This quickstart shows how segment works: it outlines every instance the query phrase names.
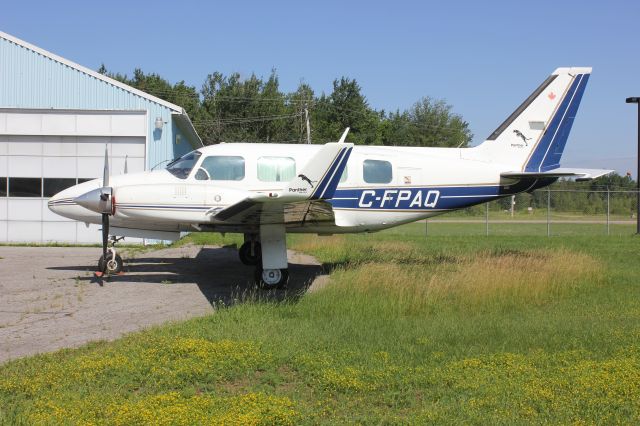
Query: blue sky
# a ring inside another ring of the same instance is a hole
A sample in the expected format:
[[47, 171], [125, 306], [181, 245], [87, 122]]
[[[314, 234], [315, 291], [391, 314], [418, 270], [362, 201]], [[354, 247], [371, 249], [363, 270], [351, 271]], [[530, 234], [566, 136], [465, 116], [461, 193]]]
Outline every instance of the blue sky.
[[373, 108], [390, 110], [405, 109], [425, 95], [448, 101], [470, 124], [475, 144], [484, 140], [551, 71], [560, 66], [593, 66], [594, 70], [562, 161], [567, 166], [614, 168], [623, 174], [629, 170], [635, 175], [637, 107], [624, 104], [627, 96], [640, 96], [640, 2], [636, 0], [582, 1], [412, 1], [258, 1], [210, 2], [157, 0], [152, 2], [28, 1], [4, 2], [0, 16], [0, 30], [95, 70], [104, 62], [109, 70], [130, 74], [138, 66], [146, 72], [156, 72], [173, 82], [183, 80], [199, 89], [208, 74], [216, 71], [267, 76], [273, 68], [277, 69], [283, 91], [293, 90], [302, 79], [318, 92], [330, 92], [333, 79], [342, 75], [357, 79]]

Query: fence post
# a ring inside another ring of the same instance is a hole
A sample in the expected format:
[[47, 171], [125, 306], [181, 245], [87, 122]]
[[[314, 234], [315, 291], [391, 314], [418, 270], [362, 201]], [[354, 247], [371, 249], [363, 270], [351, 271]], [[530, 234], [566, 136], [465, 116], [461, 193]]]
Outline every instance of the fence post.
[[549, 238], [550, 234], [550, 203], [551, 199], [550, 194], [550, 188], [548, 188], [547, 193], [547, 235]]
[[485, 230], [486, 236], [489, 236], [489, 202], [485, 203], [486, 208], [485, 219]]
[[510, 207], [511, 218], [514, 218], [515, 199], [515, 195], [512, 195], [511, 198], [511, 209]]
[[610, 234], [610, 190], [608, 185], [607, 187], [607, 203], [606, 222], [607, 236], [611, 235]]

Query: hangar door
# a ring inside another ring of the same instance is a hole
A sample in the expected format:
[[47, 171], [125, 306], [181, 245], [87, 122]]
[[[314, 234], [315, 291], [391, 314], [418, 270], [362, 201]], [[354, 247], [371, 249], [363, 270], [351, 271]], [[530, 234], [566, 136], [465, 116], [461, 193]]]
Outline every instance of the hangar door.
[[[100, 240], [99, 226], [93, 224], [88, 228], [83, 224], [72, 221], [54, 214], [46, 207], [49, 197], [66, 188], [88, 180], [102, 177], [105, 147], [109, 150], [111, 175], [123, 174], [126, 162], [128, 173], [143, 171], [145, 167], [145, 136], [99, 136], [37, 135], [0, 135], [0, 241], [19, 242], [46, 242], [50, 241], [92, 243]], [[144, 123], [139, 130], [144, 131]]]

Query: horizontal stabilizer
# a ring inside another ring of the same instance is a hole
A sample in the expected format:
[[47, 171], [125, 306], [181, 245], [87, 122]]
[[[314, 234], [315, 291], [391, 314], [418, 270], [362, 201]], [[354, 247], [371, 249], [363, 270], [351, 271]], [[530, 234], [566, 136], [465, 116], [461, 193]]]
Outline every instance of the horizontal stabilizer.
[[518, 171], [506, 172], [501, 173], [501, 177], [514, 179], [535, 178], [556, 178], [563, 177], [574, 178], [578, 181], [591, 180], [612, 173], [614, 170], [594, 169], [562, 168], [557, 168], [544, 172], [522, 172]]

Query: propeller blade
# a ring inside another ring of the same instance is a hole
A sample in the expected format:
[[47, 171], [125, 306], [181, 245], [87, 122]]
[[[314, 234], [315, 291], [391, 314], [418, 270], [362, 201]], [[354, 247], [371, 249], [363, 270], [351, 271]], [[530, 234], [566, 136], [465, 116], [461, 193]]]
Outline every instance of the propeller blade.
[[108, 152], [108, 148], [109, 147], [105, 146], [105, 157], [103, 175], [103, 187], [108, 187], [109, 185], [109, 173]]

